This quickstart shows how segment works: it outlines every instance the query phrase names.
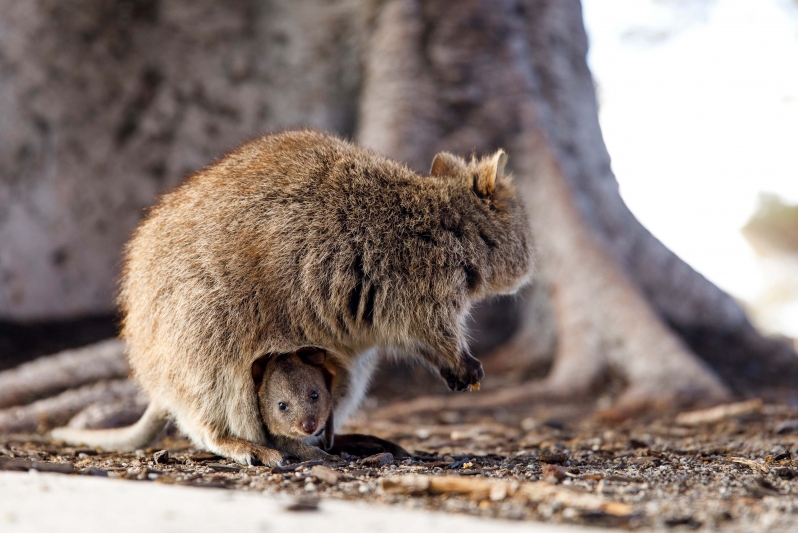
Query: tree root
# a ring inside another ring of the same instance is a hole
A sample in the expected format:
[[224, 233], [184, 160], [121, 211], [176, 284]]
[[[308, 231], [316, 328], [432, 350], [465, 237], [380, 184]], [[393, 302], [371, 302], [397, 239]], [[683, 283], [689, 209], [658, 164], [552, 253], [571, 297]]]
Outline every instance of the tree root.
[[[525, 196], [530, 205], [540, 256], [540, 270], [551, 285], [552, 308], [558, 335], [554, 364], [544, 388], [555, 394], [585, 393], [596, 388], [608, 374], [622, 378], [628, 388], [617, 398], [615, 408], [623, 412], [693, 403], [726, 401], [730, 396], [729, 389], [706, 363], [693, 354], [663, 322], [625, 271], [604, 248], [600, 240], [582, 220], [558, 159], [545, 136], [538, 132], [529, 134], [518, 165], [529, 178], [530, 193]], [[497, 405], [525, 398], [521, 392], [500, 391], [505, 400], [498, 398], [481, 402]]]
[[141, 418], [149, 404], [148, 400], [142, 393], [132, 397], [124, 397], [109, 404], [101, 403], [94, 403], [89, 405], [70, 419], [67, 427], [79, 429], [104, 429], [128, 426], [134, 424]]
[[124, 353], [124, 344], [122, 340], [112, 339], [78, 349], [65, 351], [30, 362], [0, 373], [0, 408], [28, 404], [33, 401], [52, 396], [66, 390], [102, 380], [123, 378], [128, 375], [129, 369]]
[[128, 380], [115, 380], [87, 385], [74, 390], [68, 390], [56, 396], [37, 401], [27, 405], [0, 410], [0, 432], [43, 432], [55, 426], [65, 424], [76, 414], [92, 404], [98, 403], [109, 404], [124, 398], [134, 398], [138, 393], [138, 387], [132, 382]]

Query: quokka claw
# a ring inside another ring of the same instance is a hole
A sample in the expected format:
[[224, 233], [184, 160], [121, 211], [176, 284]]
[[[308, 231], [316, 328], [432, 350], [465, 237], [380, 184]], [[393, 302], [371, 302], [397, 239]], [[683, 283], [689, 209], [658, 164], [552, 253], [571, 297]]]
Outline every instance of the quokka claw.
[[454, 391], [461, 391], [472, 390], [472, 387], [477, 386], [474, 390], [478, 389], [479, 382], [484, 376], [484, 371], [480, 362], [470, 355], [465, 355], [461, 360], [461, 365], [458, 372], [449, 367], [441, 368], [440, 372], [450, 389]]

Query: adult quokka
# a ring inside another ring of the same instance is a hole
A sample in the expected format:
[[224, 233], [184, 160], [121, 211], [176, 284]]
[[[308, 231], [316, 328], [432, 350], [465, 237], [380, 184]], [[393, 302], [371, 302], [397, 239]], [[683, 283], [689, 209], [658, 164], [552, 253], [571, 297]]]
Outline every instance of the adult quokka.
[[363, 399], [378, 351], [423, 362], [440, 374], [452, 390], [467, 390], [484, 376], [481, 364], [468, 353], [464, 323], [472, 303], [491, 294], [514, 292], [529, 280], [533, 263], [530, 230], [524, 207], [505, 172], [506, 154], [500, 150], [487, 158], [466, 160], [444, 152], [434, 158], [429, 176], [419, 175], [403, 165], [342, 140], [315, 131], [292, 131], [252, 140], [196, 174], [161, 200], [141, 224], [127, 247], [120, 302], [124, 318], [122, 335], [128, 344], [131, 368], [152, 402], [144, 418], [168, 413], [197, 446], [244, 463], [256, 458], [270, 465], [274, 458], [231, 446], [230, 439], [267, 444], [251, 372], [252, 363], [266, 353], [289, 353], [308, 346], [323, 348], [338, 374], [332, 392], [335, 424], [342, 424]]

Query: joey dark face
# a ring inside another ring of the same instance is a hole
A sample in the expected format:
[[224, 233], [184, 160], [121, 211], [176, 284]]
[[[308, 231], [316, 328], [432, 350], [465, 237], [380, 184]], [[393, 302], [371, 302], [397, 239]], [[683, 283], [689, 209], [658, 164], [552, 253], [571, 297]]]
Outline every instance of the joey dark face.
[[489, 294], [511, 294], [529, 281], [534, 267], [532, 237], [526, 209], [510, 179], [505, 173], [507, 157], [503, 150], [498, 150], [494, 155], [479, 159], [473, 158], [468, 161], [447, 152], [436, 154], [429, 175], [449, 181], [451, 203], [447, 208], [457, 212], [450, 217], [457, 220], [456, 232], [462, 245], [463, 282], [470, 296], [476, 299]]
[[301, 350], [295, 353], [278, 355], [268, 362], [258, 392], [260, 410], [264, 423], [272, 434], [300, 439], [319, 434], [324, 430], [328, 419], [331, 415], [332, 401], [329, 379], [324, 370], [324, 352], [318, 351], [322, 356], [309, 355]]

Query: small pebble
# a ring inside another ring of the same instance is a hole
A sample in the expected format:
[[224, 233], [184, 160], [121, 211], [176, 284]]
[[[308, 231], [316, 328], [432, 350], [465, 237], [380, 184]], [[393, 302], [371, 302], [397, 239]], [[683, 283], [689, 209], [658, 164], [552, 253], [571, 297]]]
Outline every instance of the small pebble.
[[155, 464], [167, 464], [169, 461], [169, 454], [167, 450], [161, 450], [153, 453], [153, 460]]
[[561, 452], [557, 452], [545, 451], [540, 454], [539, 460], [541, 463], [558, 464], [563, 464], [568, 461], [568, 456]]

